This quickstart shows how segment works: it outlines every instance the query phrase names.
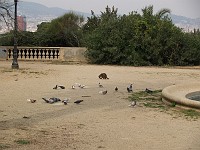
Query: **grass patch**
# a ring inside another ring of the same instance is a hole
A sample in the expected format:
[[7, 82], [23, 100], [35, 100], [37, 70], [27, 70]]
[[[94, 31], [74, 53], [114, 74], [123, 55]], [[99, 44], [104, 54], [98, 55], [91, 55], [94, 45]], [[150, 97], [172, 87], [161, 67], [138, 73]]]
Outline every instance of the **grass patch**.
[[28, 140], [20, 139], [19, 140], [15, 140], [16, 143], [20, 145], [26, 145], [32, 143]]
[[197, 111], [192, 109], [187, 109], [189, 110], [181, 110], [181, 111], [186, 117], [195, 118], [193, 119], [198, 119], [200, 116], [200, 112]]
[[129, 100], [132, 101], [136, 101], [141, 103], [145, 106], [151, 108], [163, 108], [161, 109], [165, 108], [161, 98], [161, 94], [162, 90], [156, 90], [154, 91], [150, 92], [152, 93], [148, 93], [145, 91], [141, 91], [134, 93], [130, 96], [129, 95]]
[[6, 149], [11, 147], [10, 146], [5, 144], [0, 144], [0, 150]]
[[145, 91], [141, 91], [133, 93], [132, 95], [127, 98], [131, 101], [135, 101], [144, 106], [148, 108], [153, 108], [158, 109], [165, 112], [170, 110], [171, 109], [173, 111], [170, 111], [171, 114], [176, 112], [175, 116], [177, 114], [178, 114], [185, 117], [185, 118], [190, 119], [196, 119], [200, 118], [200, 112], [193, 109], [187, 109], [189, 110], [181, 109], [176, 109], [176, 102], [174, 102], [170, 105], [166, 105], [162, 100], [161, 94], [162, 90], [156, 90], [149, 93], [148, 93]]

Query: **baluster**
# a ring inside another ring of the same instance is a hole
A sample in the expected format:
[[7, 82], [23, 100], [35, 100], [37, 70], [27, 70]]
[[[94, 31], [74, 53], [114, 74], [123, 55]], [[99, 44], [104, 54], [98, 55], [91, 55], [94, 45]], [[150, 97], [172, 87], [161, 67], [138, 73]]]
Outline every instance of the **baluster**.
[[59, 54], [59, 49], [57, 49], [56, 52], [57, 54], [56, 55], [58, 60]]
[[35, 49], [32, 50], [32, 56], [34, 60], [35, 54]]
[[20, 49], [20, 54], [22, 60], [23, 54], [23, 49]]
[[40, 54], [42, 60], [43, 55], [43, 51], [44, 50], [40, 49]]
[[28, 56], [30, 60], [31, 54], [31, 49], [28, 49]]
[[52, 50], [53, 60], [55, 57], [55, 50], [54, 49]]
[[9, 49], [8, 52], [8, 57], [11, 58], [11, 51], [13, 50]]
[[27, 56], [27, 50], [25, 48], [24, 52], [25, 60]]
[[51, 57], [51, 50], [49, 48], [48, 52], [49, 60]]
[[39, 50], [37, 48], [36, 52], [36, 56], [38, 60], [39, 54]]
[[46, 49], [44, 50], [45, 56], [45, 60], [47, 56], [47, 50]]

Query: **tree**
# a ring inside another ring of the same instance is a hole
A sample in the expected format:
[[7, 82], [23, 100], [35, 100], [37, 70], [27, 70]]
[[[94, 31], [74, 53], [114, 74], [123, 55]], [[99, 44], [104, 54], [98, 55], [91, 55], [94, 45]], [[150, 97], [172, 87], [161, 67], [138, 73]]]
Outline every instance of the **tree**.
[[8, 27], [12, 26], [12, 19], [13, 19], [12, 15], [13, 11], [12, 13], [13, 6], [13, 2], [12, 4], [9, 0], [0, 0], [0, 22], [4, 22], [7, 26]]
[[43, 23], [38, 26], [37, 33], [39, 40], [39, 45], [42, 46], [63, 46], [74, 47], [81, 46], [81, 40], [82, 32], [81, 28], [84, 21], [84, 18], [81, 16], [77, 15], [72, 12], [64, 14], [64, 15], [53, 20], [49, 23]]
[[[171, 11], [167, 9], [163, 9], [154, 14], [153, 11], [153, 6], [145, 7], [142, 11], [141, 15], [136, 12], [132, 12], [128, 15], [118, 16], [117, 13], [117, 9], [112, 8], [112, 9], [107, 6], [105, 12], [101, 12], [101, 14], [98, 18], [99, 22], [97, 26], [89, 31], [85, 36], [86, 40], [85, 44], [87, 48], [87, 55], [92, 63], [105, 64], [135, 65], [160, 65], [167, 64], [176, 65], [181, 64], [181, 45], [183, 41], [181, 38], [182, 37], [181, 30], [176, 27], [173, 24], [171, 20], [167, 15]], [[94, 18], [94, 14], [91, 19], [90, 21]]]

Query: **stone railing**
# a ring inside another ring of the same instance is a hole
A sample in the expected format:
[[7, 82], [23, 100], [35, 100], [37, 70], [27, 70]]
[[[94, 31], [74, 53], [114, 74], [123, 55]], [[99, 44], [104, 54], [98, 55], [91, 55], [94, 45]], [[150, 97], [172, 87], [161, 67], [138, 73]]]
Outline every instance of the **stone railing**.
[[[66, 61], [75, 62], [73, 61], [80, 62], [86, 62], [86, 60], [84, 54], [86, 50], [86, 48], [74, 47], [17, 47], [18, 59], [19, 60], [35, 60], [44, 61], [48, 60], [53, 61], [55, 60], [60, 61]], [[13, 59], [13, 49], [14, 47], [5, 46], [0, 46], [0, 59], [6, 60], [10, 60]]]

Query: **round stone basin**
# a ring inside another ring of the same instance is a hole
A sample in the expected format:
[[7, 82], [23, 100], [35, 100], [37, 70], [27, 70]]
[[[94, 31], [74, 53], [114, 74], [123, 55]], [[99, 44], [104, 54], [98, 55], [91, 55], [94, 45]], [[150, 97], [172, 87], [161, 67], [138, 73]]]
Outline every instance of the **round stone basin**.
[[200, 109], [200, 83], [187, 83], [189, 84], [184, 84], [174, 85], [167, 87], [162, 90], [162, 98], [163, 102], [168, 103], [166, 104], [173, 103], [174, 103], [181, 106], [185, 106], [187, 107]]

